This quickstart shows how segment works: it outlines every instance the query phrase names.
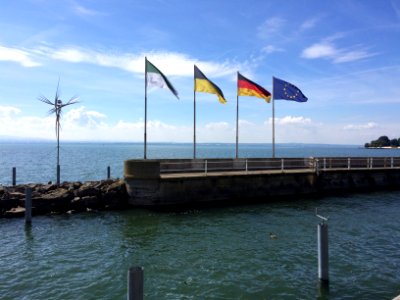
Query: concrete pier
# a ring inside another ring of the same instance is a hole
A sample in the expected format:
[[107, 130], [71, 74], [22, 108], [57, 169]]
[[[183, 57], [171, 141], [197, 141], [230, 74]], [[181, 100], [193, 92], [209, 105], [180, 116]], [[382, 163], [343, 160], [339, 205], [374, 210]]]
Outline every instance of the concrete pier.
[[[400, 187], [400, 159], [395, 157], [395, 165], [390, 158], [373, 158], [374, 165], [371, 169], [371, 160], [367, 158], [308, 158], [286, 158], [284, 159], [263, 159], [187, 160], [131, 160], [125, 161], [124, 175], [130, 204], [136, 206], [160, 207], [171, 205], [195, 205], [209, 203], [215, 204], [224, 203], [246, 203], [250, 201], [265, 202], [278, 198], [298, 197], [302, 195], [328, 195], [340, 192], [367, 191]], [[324, 168], [320, 167], [319, 161], [324, 161]]]

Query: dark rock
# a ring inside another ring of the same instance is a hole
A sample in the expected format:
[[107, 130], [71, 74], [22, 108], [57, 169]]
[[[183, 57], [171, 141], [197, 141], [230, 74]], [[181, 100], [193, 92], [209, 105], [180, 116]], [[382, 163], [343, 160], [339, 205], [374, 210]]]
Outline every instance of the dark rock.
[[100, 204], [98, 198], [95, 196], [84, 196], [86, 197], [82, 197], [82, 201], [84, 201], [86, 207], [89, 208], [99, 208]]
[[80, 197], [76, 197], [71, 201], [70, 205], [70, 209], [74, 211], [86, 211], [86, 205], [85, 201], [81, 198]]
[[82, 197], [91, 196], [95, 196], [99, 195], [100, 191], [91, 184], [93, 183], [85, 183], [76, 191], [75, 192], [75, 196]]
[[7, 187], [0, 186], [0, 217], [23, 216], [22, 210], [25, 205], [25, 188], [29, 186], [32, 190], [32, 204], [35, 214], [54, 214], [70, 212], [75, 212], [94, 211], [108, 209], [120, 209], [128, 207], [128, 197], [124, 181], [120, 180], [111, 179], [109, 180], [87, 182], [83, 183], [79, 182], [63, 182], [60, 187], [54, 184], [35, 184], [11, 186]]
[[4, 213], [4, 217], [10, 218], [19, 217], [23, 217], [25, 214], [25, 208], [23, 207], [18, 207], [20, 206], [12, 208]]
[[10, 192], [9, 195], [9, 199], [13, 199], [18, 200], [25, 199], [25, 193], [17, 192]]

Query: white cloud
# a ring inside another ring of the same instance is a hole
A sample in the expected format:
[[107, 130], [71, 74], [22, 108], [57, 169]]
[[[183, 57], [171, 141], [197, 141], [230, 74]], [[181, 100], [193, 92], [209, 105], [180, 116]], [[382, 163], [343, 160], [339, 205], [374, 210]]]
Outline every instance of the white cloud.
[[[384, 134], [391, 136], [396, 136], [398, 129], [398, 124], [387, 124], [379, 127], [376, 123], [371, 122], [363, 124], [331, 124], [317, 123], [308, 118], [300, 116], [286, 116], [275, 120], [275, 134], [277, 143], [313, 143], [363, 144]], [[61, 141], [101, 141], [138, 142], [143, 141], [144, 129], [143, 120], [128, 122], [122, 119], [115, 123], [110, 122], [105, 114], [87, 109], [82, 106], [77, 108], [66, 110], [61, 121]], [[0, 137], [55, 140], [55, 120], [53, 115], [42, 118], [23, 115], [19, 109], [12, 107], [0, 107]], [[157, 120], [149, 120], [147, 126], [148, 142], [182, 142], [189, 143], [193, 141], [193, 125], [178, 125], [167, 123]], [[216, 143], [235, 143], [235, 136], [236, 124], [225, 122], [215, 122], [197, 126], [197, 143], [211, 142]], [[271, 143], [272, 131], [271, 120], [262, 123], [240, 120], [239, 129], [239, 143]]]
[[9, 48], [1, 46], [0, 47], [0, 61], [9, 61], [18, 63], [24, 67], [36, 67], [41, 65], [40, 63], [36, 61], [32, 58], [32, 54], [28, 51], [23, 50], [14, 48]]
[[354, 61], [367, 58], [376, 55], [376, 53], [370, 53], [364, 49], [352, 50], [346, 49], [342, 49], [335, 47], [332, 43], [327, 41], [324, 41], [319, 43], [314, 44], [307, 48], [302, 51], [301, 57], [308, 59], [314, 59], [323, 58], [332, 60], [335, 63], [342, 63]]
[[349, 124], [344, 126], [343, 129], [346, 130], [363, 130], [377, 128], [378, 126], [378, 124], [373, 122], [369, 122], [365, 124]]
[[101, 121], [107, 117], [103, 114], [95, 111], [87, 111], [84, 106], [80, 107], [75, 109], [71, 109], [65, 114], [63, 118], [64, 122], [68, 124], [67, 126], [71, 124], [77, 124], [80, 126], [88, 127], [93, 128], [97, 128], [101, 127], [104, 123]]
[[338, 52], [338, 50], [333, 46], [327, 43], [317, 43], [303, 50], [302, 55], [302, 57], [310, 59], [321, 58], [331, 58], [336, 56]]
[[240, 63], [229, 61], [222, 62], [202, 61], [181, 53], [170, 52], [122, 53], [110, 53], [75, 47], [58, 48], [58, 49], [47, 47], [48, 48], [41, 47], [40, 51], [46, 56], [56, 60], [60, 60], [73, 63], [85, 63], [108, 67], [118, 68], [129, 72], [143, 74], [144, 70], [144, 58], [146, 57], [164, 73], [170, 76], [193, 76], [193, 65], [196, 64], [202, 71], [208, 75], [218, 77], [234, 74], [238, 70], [247, 70], [249, 63], [245, 61]]
[[[307, 125], [312, 123], [311, 119], [303, 117], [304, 116], [293, 117], [295, 116], [286, 116], [282, 118], [275, 118], [275, 124], [280, 125]], [[265, 122], [268, 124], [272, 124], [272, 118], [269, 118], [268, 122]]]
[[269, 38], [275, 34], [279, 33], [283, 27], [286, 23], [286, 22], [287, 21], [282, 18], [278, 17], [274, 17], [267, 19], [264, 23], [257, 28], [258, 36], [259, 37], [263, 39], [267, 39]]
[[354, 61], [370, 57], [376, 55], [374, 54], [368, 53], [367, 51], [363, 50], [357, 50], [355, 51], [351, 51], [344, 53], [342, 53], [335, 58], [334, 61], [336, 63], [341, 63]]
[[77, 15], [85, 17], [86, 16], [93, 16], [100, 15], [101, 13], [95, 10], [87, 8], [75, 2], [74, 2], [72, 6], [72, 9]]
[[318, 17], [314, 17], [316, 18], [307, 19], [309, 20], [304, 21], [300, 27], [300, 30], [307, 30], [312, 28], [315, 27], [315, 26], [318, 22], [320, 18]]
[[208, 130], [228, 130], [230, 127], [228, 123], [226, 122], [213, 122], [206, 124], [205, 128]]
[[276, 52], [281, 52], [285, 51], [281, 48], [271, 45], [269, 45], [265, 46], [262, 50], [262, 52], [267, 53], [265, 54], [270, 54]]
[[0, 106], [0, 118], [9, 118], [20, 113], [21, 111], [20, 109], [15, 107], [9, 106]]
[[255, 125], [254, 123], [246, 120], [239, 119], [239, 126], [251, 126]]

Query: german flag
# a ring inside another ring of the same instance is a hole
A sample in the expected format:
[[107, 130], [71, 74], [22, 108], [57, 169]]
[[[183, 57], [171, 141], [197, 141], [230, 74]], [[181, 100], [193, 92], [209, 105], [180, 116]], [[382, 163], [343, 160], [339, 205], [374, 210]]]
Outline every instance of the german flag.
[[250, 80], [246, 78], [238, 72], [238, 96], [254, 96], [256, 97], [265, 99], [266, 102], [269, 103], [271, 98], [271, 93], [259, 85]]
[[219, 102], [223, 104], [226, 104], [227, 102], [220, 88], [211, 81], [198, 69], [196, 65], [194, 65], [194, 91], [197, 92], [203, 92], [207, 93], [216, 94], [218, 97]]

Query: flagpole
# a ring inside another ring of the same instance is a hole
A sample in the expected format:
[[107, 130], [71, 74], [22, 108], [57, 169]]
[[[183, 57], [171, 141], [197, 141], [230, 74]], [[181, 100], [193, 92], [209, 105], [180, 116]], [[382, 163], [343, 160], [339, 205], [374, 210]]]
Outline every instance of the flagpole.
[[147, 159], [147, 57], [145, 57], [145, 109], [144, 128], [144, 159]]
[[[238, 151], [239, 131], [239, 125], [238, 121], [239, 117], [239, 102], [238, 87], [237, 89], [237, 103], [236, 120], [236, 159], [238, 159]], [[239, 79], [237, 82], [237, 85], [239, 85]], [[238, 73], [239, 75], [239, 72]]]
[[196, 86], [196, 82], [194, 78], [194, 127], [193, 144], [193, 159], [196, 159]]
[[273, 76], [272, 89], [272, 158], [275, 158], [275, 116], [274, 93], [274, 78]]

